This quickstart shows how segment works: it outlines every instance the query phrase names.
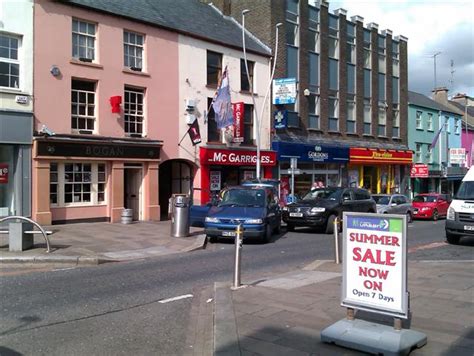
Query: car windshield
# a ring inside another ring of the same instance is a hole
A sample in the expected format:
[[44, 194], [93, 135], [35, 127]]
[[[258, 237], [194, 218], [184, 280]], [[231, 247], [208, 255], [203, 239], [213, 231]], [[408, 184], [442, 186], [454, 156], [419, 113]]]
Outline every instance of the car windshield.
[[474, 200], [474, 181], [466, 181], [462, 182], [460, 187], [456, 195], [456, 199], [465, 200]]
[[388, 205], [390, 201], [390, 196], [379, 196], [373, 195], [375, 196], [372, 196], [376, 203], [376, 204], [383, 205]]
[[426, 203], [430, 203], [437, 202], [438, 198], [437, 196], [431, 196], [429, 195], [425, 196], [417, 195], [413, 200], [413, 202]]
[[303, 200], [312, 200], [316, 199], [333, 200], [340, 200], [341, 192], [342, 194], [342, 189], [320, 188], [322, 189], [313, 189], [308, 192], [303, 198]]
[[228, 206], [238, 206], [259, 207], [263, 207], [265, 204], [265, 191], [258, 189], [230, 189], [223, 192], [222, 198], [218, 204], [219, 207]]

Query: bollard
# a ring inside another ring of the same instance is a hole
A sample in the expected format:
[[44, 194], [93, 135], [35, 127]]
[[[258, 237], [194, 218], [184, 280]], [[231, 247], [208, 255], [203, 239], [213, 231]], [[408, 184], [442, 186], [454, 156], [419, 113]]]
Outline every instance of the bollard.
[[340, 264], [339, 247], [339, 219], [337, 216], [334, 221], [334, 230], [335, 256], [335, 262], [336, 264]]
[[238, 289], [241, 285], [241, 253], [243, 238], [242, 240], [243, 228], [241, 223], [237, 227], [236, 231], [235, 244], [235, 261], [234, 270], [233, 289]]

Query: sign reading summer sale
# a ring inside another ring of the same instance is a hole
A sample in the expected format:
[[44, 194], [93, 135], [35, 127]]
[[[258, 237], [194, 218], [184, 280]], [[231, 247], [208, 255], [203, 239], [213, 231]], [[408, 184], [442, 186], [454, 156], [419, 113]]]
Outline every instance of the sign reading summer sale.
[[408, 299], [406, 273], [406, 217], [398, 215], [353, 213], [344, 213], [344, 260], [342, 305], [347, 307], [375, 312], [402, 318], [408, 318]]

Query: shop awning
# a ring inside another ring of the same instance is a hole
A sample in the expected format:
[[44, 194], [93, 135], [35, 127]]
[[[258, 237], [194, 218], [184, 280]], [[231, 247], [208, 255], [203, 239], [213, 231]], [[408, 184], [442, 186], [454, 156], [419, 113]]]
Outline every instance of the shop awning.
[[364, 148], [350, 148], [350, 163], [353, 164], [394, 164], [407, 165], [412, 163], [413, 157], [413, 151], [409, 150], [388, 150], [384, 149]]

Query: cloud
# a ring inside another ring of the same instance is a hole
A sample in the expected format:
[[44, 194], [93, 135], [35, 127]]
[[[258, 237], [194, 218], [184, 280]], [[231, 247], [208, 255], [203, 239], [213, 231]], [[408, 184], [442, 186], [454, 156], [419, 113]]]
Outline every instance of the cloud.
[[[402, 35], [408, 38], [409, 76], [409, 89], [427, 94], [433, 89], [434, 81], [434, 67], [432, 55], [437, 52], [442, 52], [437, 58], [437, 85], [449, 87], [451, 93], [464, 92], [474, 97], [474, 23], [471, 18], [474, 11], [474, 3], [466, 0], [453, 0], [449, 1], [433, 0], [428, 1], [418, 0], [379, 1], [375, 0], [346, 0], [344, 1], [330, 1], [330, 11], [340, 8], [348, 9], [348, 18], [357, 15], [364, 17], [364, 24], [374, 22], [379, 24], [379, 29], [391, 29], [394, 35]], [[451, 77], [451, 60], [454, 60], [454, 71], [452, 86], [450, 81]]]

